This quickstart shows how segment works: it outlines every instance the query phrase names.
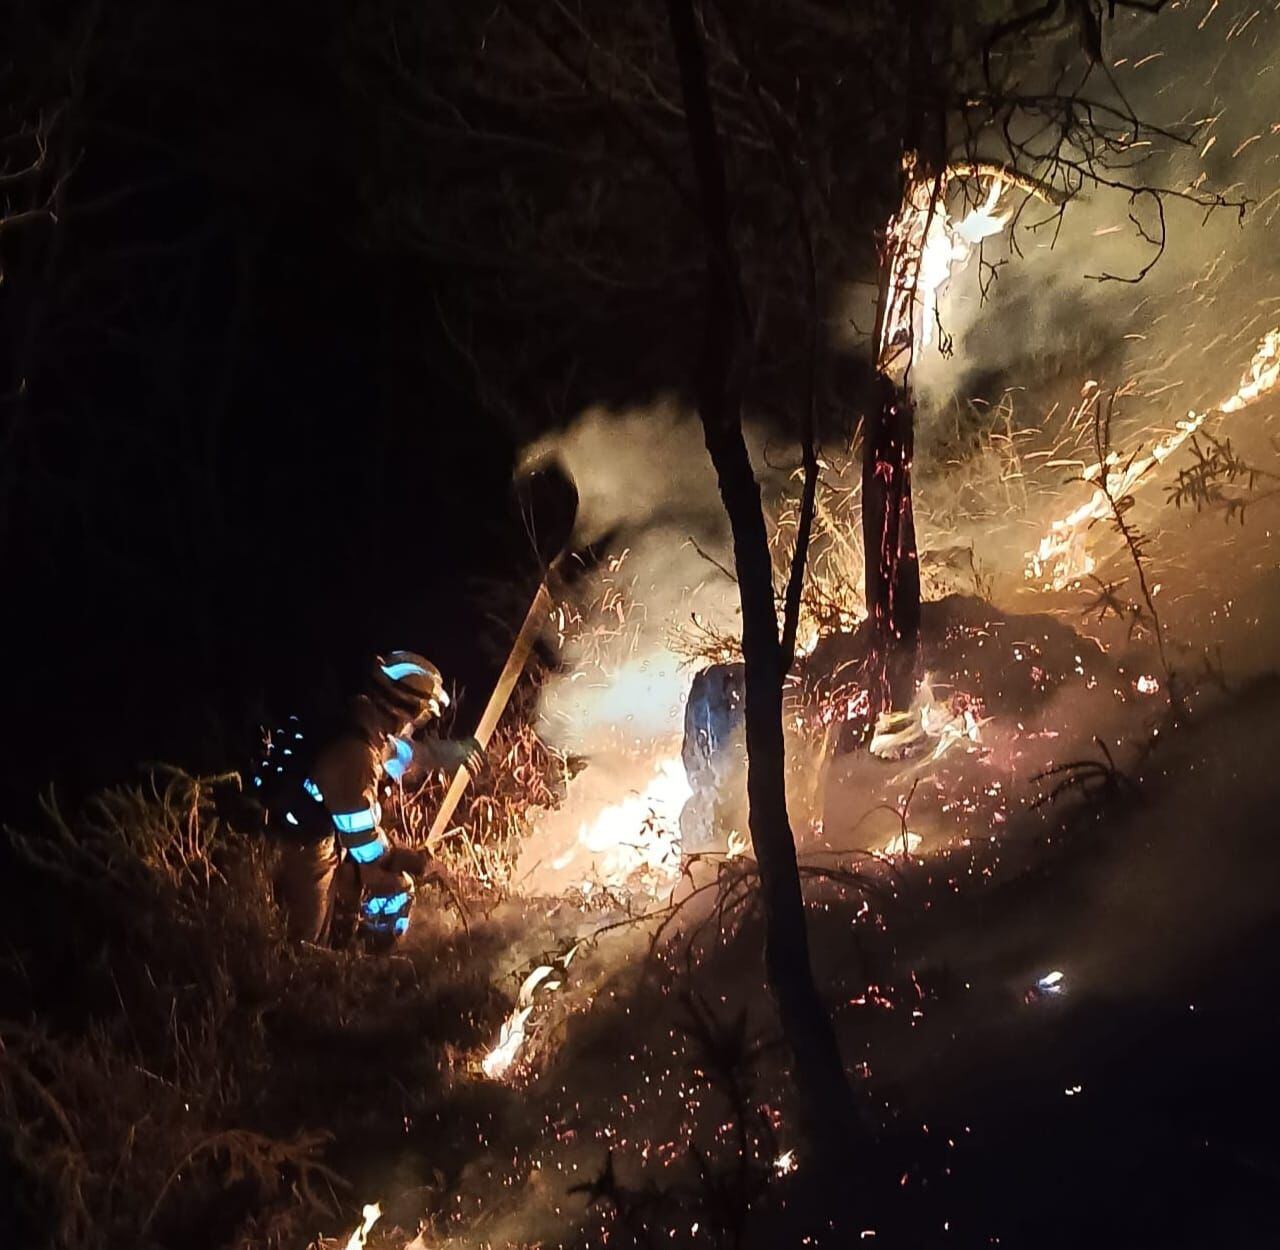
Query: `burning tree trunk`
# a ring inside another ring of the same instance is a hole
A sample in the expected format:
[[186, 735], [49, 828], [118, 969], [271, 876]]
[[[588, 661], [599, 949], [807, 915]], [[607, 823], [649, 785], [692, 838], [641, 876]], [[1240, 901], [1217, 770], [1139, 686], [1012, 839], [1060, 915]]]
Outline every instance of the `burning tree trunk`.
[[872, 699], [874, 711], [906, 710], [914, 697], [921, 590], [911, 492], [914, 414], [909, 392], [881, 373], [877, 401], [863, 426], [862, 517], [865, 559], [865, 597], [873, 629]]
[[747, 316], [737, 260], [730, 237], [728, 203], [722, 155], [709, 95], [704, 50], [690, 0], [666, 0], [679, 73], [708, 251], [706, 320], [697, 380], [698, 408], [732, 533], [743, 620], [749, 826], [760, 877], [766, 928], [765, 970], [792, 1056], [793, 1073], [809, 1135], [827, 1162], [845, 1162], [855, 1121], [853, 1098], [830, 1020], [813, 979], [795, 846], [786, 804], [782, 696], [786, 665], [776, 615], [772, 564], [760, 493], [743, 435], [740, 386], [743, 358], [748, 347]]
[[[881, 254], [875, 335], [878, 394], [864, 423], [862, 489], [866, 603], [874, 634], [870, 678], [873, 712], [890, 714], [880, 722], [888, 732], [905, 729], [891, 713], [906, 714], [914, 698], [921, 590], [911, 491], [914, 419], [910, 379], [917, 352], [939, 334], [938, 296], [956, 264], [965, 264], [975, 246], [1004, 229], [1011, 215], [997, 213], [1007, 187], [1015, 186], [1027, 196], [1060, 206], [1061, 197], [1050, 187], [1004, 166], [970, 160], [946, 166], [937, 142], [932, 156], [923, 161], [913, 150], [904, 154], [902, 204], [885, 233]], [[952, 178], [990, 179], [984, 202], [972, 201], [964, 219], [951, 221], [945, 202]]]
[[[935, 328], [937, 295], [955, 260], [967, 253], [964, 241], [949, 221], [943, 202], [948, 171], [941, 165], [931, 174], [910, 150], [903, 156], [903, 203], [886, 231], [881, 255], [875, 336], [877, 393], [863, 426], [862, 499], [866, 603], [872, 626], [872, 653], [869, 677], [873, 713], [906, 713], [914, 698], [921, 592], [911, 489], [914, 425], [910, 378], [918, 343], [927, 345]], [[980, 239], [1004, 222], [990, 217], [1004, 183], [994, 177], [990, 197], [975, 226], [967, 219], [963, 226]], [[893, 727], [888, 717], [880, 723]]]
[[869, 678], [873, 714], [889, 714], [909, 709], [914, 696], [921, 593], [911, 490], [914, 419], [909, 380], [918, 334], [927, 341], [933, 300], [950, 267], [952, 249], [942, 205], [943, 176], [930, 177], [919, 170], [915, 153], [908, 153], [903, 162], [904, 190], [902, 206], [886, 233], [881, 259], [876, 334], [877, 393], [863, 425], [862, 514], [865, 561], [865, 599], [872, 626], [872, 651]]

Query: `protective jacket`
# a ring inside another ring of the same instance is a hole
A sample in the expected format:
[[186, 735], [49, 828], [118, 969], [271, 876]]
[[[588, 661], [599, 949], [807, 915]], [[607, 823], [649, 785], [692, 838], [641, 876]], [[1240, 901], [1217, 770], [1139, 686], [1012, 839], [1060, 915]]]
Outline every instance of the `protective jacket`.
[[394, 939], [408, 930], [415, 878], [426, 867], [424, 854], [392, 847], [383, 830], [379, 795], [384, 779], [400, 780], [415, 769], [437, 766], [447, 758], [449, 744], [429, 740], [422, 742], [386, 732], [375, 707], [363, 696], [354, 701], [348, 725], [307, 750], [304, 730], [296, 720], [271, 736], [267, 753], [253, 780], [263, 790], [269, 828], [281, 837], [282, 853], [276, 885], [291, 938], [314, 942], [345, 937], [353, 915], [366, 935]]

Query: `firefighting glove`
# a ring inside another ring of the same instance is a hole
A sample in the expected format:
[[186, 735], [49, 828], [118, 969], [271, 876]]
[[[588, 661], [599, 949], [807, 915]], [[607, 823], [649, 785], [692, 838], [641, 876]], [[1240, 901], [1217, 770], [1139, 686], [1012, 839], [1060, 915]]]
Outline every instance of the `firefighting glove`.
[[465, 766], [474, 777], [485, 764], [485, 750], [474, 736], [470, 736], [461, 739], [442, 740], [439, 744], [447, 761], [446, 767], [454, 768]]
[[439, 860], [426, 851], [400, 847], [392, 847], [379, 865], [395, 872], [406, 873], [413, 878], [416, 885], [435, 885], [456, 900], [458, 884], [450, 870]]
[[359, 923], [361, 935], [390, 942], [403, 935], [409, 927], [409, 915], [415, 892], [413, 877], [407, 873], [379, 863], [362, 868], [360, 876], [362, 884]]

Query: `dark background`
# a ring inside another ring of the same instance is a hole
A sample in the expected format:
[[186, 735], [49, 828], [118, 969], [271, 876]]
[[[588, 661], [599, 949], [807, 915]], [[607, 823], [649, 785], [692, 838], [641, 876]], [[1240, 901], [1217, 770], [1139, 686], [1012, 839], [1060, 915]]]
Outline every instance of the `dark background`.
[[[50, 781], [79, 792], [156, 758], [206, 770], [238, 765], [260, 720], [333, 702], [352, 689], [375, 650], [404, 646], [427, 653], [464, 692], [457, 724], [469, 729], [527, 603], [537, 563], [510, 494], [518, 451], [593, 405], [620, 408], [685, 393], [700, 333], [705, 256], [682, 118], [661, 97], [678, 90], [665, 43], [634, 13], [600, 12], [661, 81], [653, 91], [622, 77], [623, 110], [606, 90], [584, 90], [531, 29], [536, 19], [446, 0], [247, 4], [11, 0], [4, 45], [24, 51], [3, 69], [3, 156], [13, 170], [33, 155], [32, 127], [49, 135], [40, 177], [4, 189], [6, 212], [50, 211], [0, 231], [0, 549], [13, 633], [6, 697], [13, 742], [0, 765], [4, 811], [17, 814]], [[745, 277], [757, 291], [752, 413], [793, 450], [809, 372], [811, 309], [838, 306], [849, 281], [875, 271], [875, 231], [900, 200], [900, 159], [911, 111], [884, 87], [901, 82], [905, 41], [854, 47], [868, 61], [832, 78], [827, 36], [815, 27], [777, 56], [776, 14], [759, 5], [745, 54], [774, 94], [792, 100], [822, 203], [809, 209], [819, 254], [811, 297], [795, 201], [767, 144], [732, 144], [726, 159]], [[843, 348], [814, 368], [819, 432], [849, 431], [869, 371]], [[859, 161], [839, 156], [847, 134], [859, 135]], [[596, 55], [588, 40], [567, 56]]]
[[72, 163], [56, 225], [41, 221], [4, 233], [0, 306], [4, 463], [0, 548], [10, 630], [4, 700], [11, 741], [2, 758], [5, 813], [17, 811], [51, 780], [73, 790], [119, 778], [141, 759], [167, 759], [203, 768], [235, 764], [256, 719], [340, 696], [374, 649], [406, 646], [426, 652], [481, 705], [521, 595], [534, 560], [508, 501], [516, 432], [479, 402], [434, 313], [432, 262], [369, 236], [369, 203], [377, 194], [377, 129], [337, 47], [347, 16], [340, 5], [228, 5], [40, 5], [11, 8], [9, 46], [26, 52], [7, 72], [8, 130], [63, 101], [49, 156]]

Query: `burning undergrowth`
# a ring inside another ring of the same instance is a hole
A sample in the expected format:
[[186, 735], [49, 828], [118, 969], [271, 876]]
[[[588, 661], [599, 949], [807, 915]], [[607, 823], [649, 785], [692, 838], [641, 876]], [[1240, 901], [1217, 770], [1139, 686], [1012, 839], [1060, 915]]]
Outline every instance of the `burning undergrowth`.
[[[1041, 1245], [1095, 1235], [1102, 1204], [1081, 1207], [1061, 1180], [1081, 1154], [1141, 1182], [1142, 1209], [1117, 1217], [1130, 1238], [1178, 1232], [1144, 1156], [1187, 1189], [1213, 1168], [1270, 1180], [1275, 1146], [1209, 1112], [1162, 1109], [1186, 1157], [1136, 1129], [1132, 1097], [1103, 1060], [1158, 993], [1140, 1055], [1122, 1055], [1115, 1071], [1155, 1103], [1205, 1048], [1221, 1068], [1275, 1040], [1233, 1002], [1251, 994], [1247, 928], [1269, 924], [1280, 873], [1271, 826], [1275, 683], [1230, 684], [1267, 661], [1275, 579], [1267, 542], [1233, 524], [1274, 494], [1275, 250], [1256, 229], [1237, 247], [1216, 218], [1152, 285], [1099, 284], [1096, 301], [1069, 295], [1060, 275], [1073, 258], [1130, 259], [1145, 230], [1118, 243], [1115, 202], [1098, 197], [1053, 258], [1047, 245], [990, 306], [987, 258], [948, 288], [951, 261], [924, 281], [942, 343], [999, 380], [990, 396], [941, 352], [926, 358], [917, 490], [924, 594], [917, 696], [894, 731], [877, 733], [869, 691], [857, 447], [824, 448], [795, 672], [786, 701], [793, 806], [817, 969], [866, 1113], [866, 1154], [849, 1163], [859, 1242], [987, 1245], [1017, 1233]], [[185, 778], [149, 793], [117, 793], [88, 815], [15, 840], [42, 887], [31, 896], [38, 957], [4, 968], [9, 999], [55, 1023], [0, 1031], [6, 1153], [38, 1195], [22, 1218], [61, 1245], [296, 1243], [323, 1222], [336, 1246], [804, 1245], [819, 1179], [795, 1126], [777, 1026], [760, 974], [758, 885], [740, 801], [710, 821], [723, 844], [690, 854], [690, 801], [743, 784], [736, 745], [699, 779], [689, 761], [689, 695], [701, 670], [733, 737], [739, 632], [726, 532], [701, 439], [676, 407], [588, 414], [556, 441], [584, 492], [579, 544], [607, 548], [545, 622], [557, 659], [531, 668], [438, 855], [453, 881], [388, 961], [283, 949], [267, 903], [262, 853], [218, 826], [205, 785]], [[1237, 172], [1274, 222], [1274, 135], [1250, 105], [1217, 112], [1177, 184], [1194, 190], [1213, 164]], [[910, 202], [893, 228], [920, 224], [957, 263], [1006, 227], [999, 177], [983, 172], [965, 192], [981, 221]], [[778, 567], [786, 569], [800, 509], [786, 468], [762, 472]], [[446, 785], [436, 776], [386, 803], [397, 837], [420, 845]], [[1240, 13], [1225, 36], [1259, 77], [1269, 71], [1262, 21]], [[60, 965], [57, 917], [70, 906], [90, 916], [73, 958]], [[1205, 648], [1244, 641], [1231, 674], [1195, 665]], [[1206, 1038], [1180, 1032], [1205, 1004], [1229, 1023]], [[1211, 23], [1218, 3], [1172, 6], [1182, 22]], [[1121, 57], [1126, 84], [1151, 60]], [[384, 1200], [349, 1231], [364, 1196]]]
[[[1276, 346], [1270, 295], [1214, 336], [1139, 297], [1123, 350], [1093, 320], [1049, 387], [1024, 361], [1080, 303], [1064, 299], [988, 350], [1005, 314], [979, 315], [970, 277], [947, 289], [950, 265], [928, 289], [950, 346], [1035, 389], [957, 404], [945, 392], [961, 372], [931, 356], [917, 489], [924, 597], [916, 700], [892, 733], [877, 733], [869, 691], [857, 446], [824, 449], [795, 671], [786, 700], [793, 808], [818, 974], [865, 1108], [867, 1154], [850, 1165], [860, 1242], [983, 1244], [1033, 1227], [1043, 1204], [1073, 1227], [1059, 1173], [1084, 1148], [1118, 1162], [1112, 1128], [1106, 1101], [1079, 1125], [1062, 1108], [1095, 1107], [1115, 994], [1184, 993], [1226, 1009], [1204, 970], [1264, 918], [1280, 864], [1260, 839], [1277, 693], [1264, 683], [1235, 693], [1221, 670], [1195, 669], [1203, 649], [1258, 630], [1253, 568], [1208, 565], [1241, 540], [1204, 539], [1203, 512], [1237, 519], [1267, 492]], [[443, 1250], [465, 1246], [802, 1245], [820, 1181], [794, 1124], [780, 1038], [760, 973], [761, 919], [742, 802], [721, 808], [713, 847], [690, 842], [690, 802], [743, 785], [736, 746], [702, 773], [690, 761], [690, 689], [709, 665], [727, 725], [733, 721], [739, 631], [727, 538], [701, 440], [673, 405], [625, 414], [590, 413], [555, 441], [583, 490], [579, 545], [607, 548], [545, 622], [557, 659], [529, 671], [438, 854], [453, 880], [392, 962], [293, 960], [265, 922], [213, 942], [197, 983], [212, 1006], [197, 1014], [178, 971], [159, 965], [179, 1044], [124, 1036], [143, 1017], [113, 1009], [72, 1038], [5, 1030], [0, 1065], [18, 1165], [52, 1180], [67, 1245], [188, 1233], [225, 1185], [246, 1197], [238, 1234], [293, 1240], [348, 1178], [384, 1204], [329, 1244]], [[161, 898], [194, 896], [209, 915], [223, 915], [219, 859], [200, 884], [146, 859], [128, 897], [164, 938]], [[1166, 298], [1181, 308], [1212, 308], [1237, 264], [1181, 260]], [[446, 785], [436, 776], [386, 804], [399, 838], [421, 844]], [[786, 468], [764, 475], [778, 572], [795, 541], [798, 487]], [[340, 1108], [309, 1118], [293, 1105], [337, 1053], [345, 1063]], [[1135, 1089], [1173, 1077], [1193, 1045], [1180, 1040], [1150, 1066], [1124, 1060]], [[970, 248], [1004, 227], [996, 178], [971, 188], [986, 218]], [[158, 1109], [141, 1127], [130, 1119], [130, 1084], [155, 1079]], [[263, 953], [256, 990], [231, 958], [238, 946]], [[254, 1072], [284, 1070], [301, 1072], [256, 1101]], [[1085, 233], [1110, 240], [1109, 209], [1090, 205]], [[1205, 863], [1236, 915], [1195, 888]], [[1099, 414], [1117, 405], [1116, 444], [1099, 439]], [[1049, 1181], [1018, 1157], [1034, 1137]], [[1192, 611], [1188, 582], [1205, 584], [1211, 606]], [[340, 1151], [310, 1134], [319, 1123], [344, 1135]], [[213, 1036], [239, 1041], [234, 1061], [209, 1049]], [[1018, 1100], [1052, 1129], [1018, 1125]], [[139, 938], [148, 974], [163, 942]], [[1008, 1168], [1018, 1185], [1002, 1192], [990, 1177]], [[105, 1074], [119, 1101], [88, 1088]], [[1196, 1169], [1164, 1160], [1188, 1184]]]
[[[802, 1235], [813, 1165], [790, 1123], [780, 1047], [755, 966], [760, 934], [749, 863], [721, 867], [713, 887], [682, 910], [659, 949], [636, 927], [619, 930], [612, 951], [601, 938], [593, 991], [563, 1023], [519, 1082], [521, 1103], [484, 1129], [488, 1150], [453, 1179], [453, 1189], [418, 1235], [422, 1247], [695, 1244], [708, 1239], [763, 1246]], [[996, 1207], [983, 1178], [991, 1137], [1006, 1133], [1004, 1104], [977, 1105], [999, 1065], [1044, 1052], [1052, 1012], [1092, 1001], [1108, 982], [1094, 955], [1107, 947], [1100, 934], [1087, 932], [1094, 899], [1104, 901], [1113, 855], [1138, 871], [1145, 838], [1187, 798], [1162, 798], [1154, 811], [1113, 809], [1104, 836], [1085, 803], [1065, 825], [1020, 806], [999, 853], [986, 843], [888, 863], [868, 858], [860, 870], [806, 875], [819, 966], [870, 1112], [875, 1153], [853, 1169], [863, 1229], [890, 1244], [909, 1244], [940, 1211], [964, 1245], [1005, 1232], [1035, 1211], [1038, 1200], [1010, 1194]], [[1069, 1098], [1093, 1098], [1096, 1075], [1086, 1058], [1054, 1053], [1064, 1075], [1019, 1076], [1049, 1124]], [[1131, 903], [1108, 923], [1138, 957], [1148, 919]], [[1171, 911], [1194, 898], [1194, 886], [1162, 874]], [[953, 1090], [928, 1073], [939, 1055], [967, 1075]], [[1205, 749], [1204, 737], [1161, 761], [1175, 772]], [[415, 1224], [398, 1214], [403, 1232], [376, 1244], [404, 1246]], [[1150, 962], [1125, 974], [1132, 985], [1154, 976]], [[1059, 1193], [1050, 1176], [1026, 1192]], [[1162, 975], [1178, 975], [1171, 956]]]
[[[1040, 1199], [1006, 1194], [998, 1206], [985, 1174], [993, 1145], [1013, 1131], [1005, 1102], [979, 1103], [1004, 1071], [1067, 1143], [1079, 1132], [1058, 1122], [1064, 1108], [1096, 1107], [1094, 1063], [1053, 1038], [1054, 1023], [1096, 1002], [1117, 973], [1100, 955], [1116, 943], [1141, 965], [1123, 973], [1126, 984], [1178, 982], [1187, 967], [1148, 949], [1150, 918], [1115, 874], [1144, 875], [1168, 917], [1194, 903], [1193, 829], [1230, 785], [1229, 769], [1194, 778], [1236, 716], [1242, 733], [1254, 733], [1276, 695], [1261, 689], [1239, 699], [1209, 692], [1193, 730], [1172, 729], [1159, 693], [1142, 682], [1151, 651], [1115, 633], [1093, 642], [1048, 616], [1012, 616], [971, 597], [934, 604], [926, 613], [925, 660], [934, 679], [922, 694], [921, 716], [935, 731], [945, 706], [964, 727], [952, 744], [901, 760], [875, 760], [859, 746], [839, 758], [861, 771], [856, 784], [839, 777], [827, 793], [852, 828], [817, 828], [801, 851], [817, 965], [867, 1108], [870, 1154], [852, 1170], [861, 1232], [889, 1244], [919, 1244], [940, 1213], [964, 1245], [1026, 1229]], [[523, 980], [518, 1005], [535, 1029], [520, 1060], [500, 1071], [520, 1092], [484, 1125], [482, 1152], [425, 1211], [404, 1199], [388, 1213], [383, 1245], [415, 1247], [690, 1244], [777, 1245], [804, 1236], [817, 1178], [791, 1118], [781, 1044], [759, 973], [760, 920], [750, 857], [717, 857], [689, 863], [670, 902], [612, 923], [584, 915], [580, 900], [545, 900], [530, 910], [550, 953], [553, 931], [562, 949]], [[855, 635], [825, 642], [809, 657], [814, 672], [838, 673], [859, 650]], [[1175, 812], [1182, 818], [1173, 863], [1154, 871], [1143, 865]], [[965, 1075], [953, 1089], [928, 1066], [943, 1062]], [[1247, 926], [1238, 918], [1213, 930], [1214, 943]], [[1108, 933], [1090, 932], [1091, 917], [1104, 917]], [[965, 682], [963, 707], [946, 686]]]
[[[510, 1014], [472, 1059], [475, 1076], [505, 1082], [521, 1094], [480, 1132], [481, 1157], [448, 1179], [440, 1201], [394, 1200], [370, 1244], [404, 1245], [418, 1220], [420, 1246], [566, 1244], [697, 1243], [700, 1234], [742, 1245], [793, 1230], [811, 1180], [791, 1124], [779, 1043], [758, 974], [754, 867], [742, 841], [707, 859], [683, 857], [677, 813], [689, 783], [673, 774], [682, 744], [669, 723], [693, 674], [664, 631], [654, 633], [639, 601], [627, 556], [604, 564], [591, 610], [574, 609], [586, 636], [569, 647], [581, 659], [542, 689], [541, 718], [522, 741], [541, 744], [556, 716], [586, 732], [544, 756], [574, 763], [520, 815], [528, 834], [504, 879], [515, 896], [493, 914], [507, 923], [512, 946], [495, 969], [511, 987]], [[814, 640], [789, 699], [792, 735], [825, 769], [821, 803], [801, 840], [803, 872], [819, 944], [822, 983], [846, 1008], [839, 1014], [854, 1053], [870, 1053], [867, 1012], [919, 1028], [946, 979], [936, 968], [903, 970], [891, 948], [922, 898], [989, 890], [1021, 872], [1045, 831], [1036, 776], [1062, 767], [1067, 782], [1099, 733], [1121, 740], [1125, 767], [1165, 713], [1149, 647], [1118, 632], [1092, 639], [1054, 617], [1004, 613], [978, 597], [951, 596], [925, 606], [918, 718], [925, 746], [898, 760], [869, 755], [860, 695], [866, 631], [829, 631]], [[870, 1083], [880, 1061], [859, 1061], [883, 1134], [897, 1141], [900, 1104]], [[910, 1149], [916, 1169], [925, 1168], [917, 1136], [887, 1152]], [[945, 1170], [951, 1140], [927, 1166]], [[1063, 791], [1093, 797], [1084, 783]]]
[[[504, 901], [491, 914], [511, 943], [495, 970], [510, 987], [508, 1016], [469, 1061], [475, 1075], [519, 1088], [527, 1107], [482, 1132], [483, 1159], [447, 1183], [452, 1205], [432, 1205], [420, 1244], [449, 1246], [454, 1235], [519, 1246], [543, 1238], [697, 1237], [698, 1228], [737, 1242], [743, 1217], [786, 1223], [795, 1147], [787, 1133], [785, 1085], [751, 950], [759, 940], [752, 865], [741, 819], [714, 856], [690, 858], [680, 819], [691, 795], [684, 707], [696, 670], [736, 659], [730, 579], [714, 537], [668, 511], [599, 565], [548, 623], [561, 663], [530, 678], [496, 750], [506, 775], [482, 776], [448, 852], [459, 871]], [[793, 756], [802, 868], [820, 942], [823, 983], [846, 1002], [854, 1033], [867, 1008], [904, 1015], [913, 1029], [948, 974], [896, 967], [883, 935], [904, 932], [903, 911], [1017, 880], [1045, 850], [1044, 799], [1095, 804], [1136, 794], [1127, 778], [1177, 722], [1152, 632], [1122, 611], [1084, 616], [1079, 600], [1045, 600], [1058, 614], [1006, 611], [992, 603], [992, 579], [974, 541], [948, 542], [992, 517], [937, 509], [926, 527], [925, 577], [935, 596], [923, 609], [919, 690], [905, 739], [877, 749], [865, 677], [869, 643], [860, 605], [859, 494], [847, 465], [829, 457], [820, 490], [814, 569], [803, 604], [802, 656], [787, 699], [790, 750]], [[1008, 489], [995, 511], [1023, 536], [1029, 484], [1054, 481], [1083, 453], [1096, 403], [1092, 386], [1060, 431], [994, 430], [994, 469]], [[1104, 523], [1080, 526], [1080, 550], [1103, 549], [1097, 570], [1125, 552]], [[796, 507], [783, 484], [776, 499], [775, 548], [784, 560]], [[996, 550], [995, 568], [1017, 586], [1028, 539]], [[411, 796], [404, 827], [421, 828], [435, 793], [430, 787]], [[1154, 475], [1195, 432], [1185, 431], [1131, 479]], [[1246, 375], [1249, 402], [1270, 386], [1269, 356]], [[593, 1201], [587, 1213], [565, 1206], [570, 1190]], [[1088, 472], [1066, 492], [1097, 490]], [[902, 1109], [890, 1095], [882, 1132]], [[712, 1103], [725, 1117], [707, 1122]]]
[[[974, 544], [935, 559], [939, 592], [925, 607], [911, 741], [876, 752], [865, 692], [866, 629], [860, 626], [856, 534], [857, 492], [833, 464], [820, 498], [817, 572], [805, 607], [808, 634], [787, 703], [792, 743], [820, 776], [820, 800], [798, 831], [818, 969], [864, 1096], [876, 1158], [861, 1162], [863, 1235], [917, 1244], [945, 1208], [971, 1244], [1031, 1219], [1036, 1203], [1015, 1199], [993, 1217], [990, 1188], [973, 1180], [1010, 1128], [1004, 1104], [989, 1112], [926, 1074], [940, 1046], [972, 1090], [989, 1089], [1019, 1043], [1045, 1059], [1052, 1091], [1029, 1059], [1016, 1079], [1056, 1125], [1062, 1099], [1087, 1098], [1095, 1079], [1090, 1065], [1044, 1036], [1051, 1013], [1090, 1003], [1112, 974], [1081, 930], [1102, 907], [1116, 938], [1173, 984], [1183, 972], [1149, 955], [1139, 911], [1115, 915], [1113, 873], [1129, 872], [1171, 818], [1205, 828], [1212, 811], [1190, 774], [1206, 766], [1232, 716], [1258, 717], [1219, 680], [1183, 661], [1218, 636], [1206, 633], [1181, 658], [1187, 701], [1173, 704], [1152, 631], [1123, 612], [1099, 612], [1074, 578], [1071, 596], [1035, 600], [1054, 612], [998, 608]], [[741, 838], [709, 857], [689, 857], [673, 813], [687, 795], [678, 773], [680, 707], [697, 668], [735, 660], [733, 617], [699, 613], [682, 597], [677, 612], [646, 612], [651, 554], [635, 543], [601, 571], [562, 670], [541, 692], [533, 736], [550, 758], [575, 761], [526, 813], [528, 835], [506, 876], [528, 929], [507, 955], [511, 1013], [475, 1059], [479, 1074], [509, 1083], [521, 1096], [483, 1129], [482, 1156], [450, 1179], [441, 1200], [399, 1212], [381, 1244], [403, 1246], [421, 1219], [415, 1247], [696, 1244], [771, 1245], [802, 1234], [815, 1178], [791, 1122], [781, 1047], [757, 968], [760, 933], [753, 865]], [[1000, 432], [1032, 468], [1010, 491], [1048, 480], [1089, 497], [1094, 482], [1064, 483], [1054, 437]], [[1102, 574], [1131, 555], [1102, 515], [1081, 532]], [[729, 588], [713, 543], [684, 536], [696, 587]], [[1021, 536], [995, 564], [1017, 586], [1033, 531], [1007, 497], [1003, 516]], [[1189, 904], [1187, 883], [1160, 869], [1168, 909]], [[1161, 454], [1147, 471], [1173, 485], [1180, 462]], [[1069, 415], [1084, 453], [1092, 403]], [[783, 493], [776, 529], [781, 552], [793, 512]], [[1171, 853], [1181, 872], [1194, 839], [1188, 831]], [[947, 529], [936, 525], [932, 550], [947, 553]], [[669, 517], [653, 552], [671, 549]], [[1236, 594], [1235, 581], [1219, 578], [1219, 595]], [[1169, 559], [1163, 544], [1140, 558]], [[1216, 796], [1229, 783], [1210, 769]]]

